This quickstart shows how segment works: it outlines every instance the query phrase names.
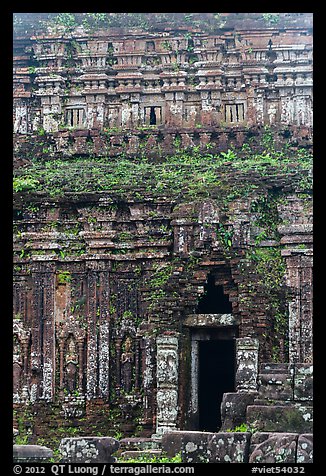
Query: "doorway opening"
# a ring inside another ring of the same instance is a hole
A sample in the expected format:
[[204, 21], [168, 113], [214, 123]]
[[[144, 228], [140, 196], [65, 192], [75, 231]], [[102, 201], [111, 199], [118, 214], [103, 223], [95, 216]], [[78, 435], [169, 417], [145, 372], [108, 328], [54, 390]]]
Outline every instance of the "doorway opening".
[[232, 313], [232, 305], [229, 300], [227, 295], [225, 295], [223, 290], [223, 286], [219, 285], [215, 285], [215, 280], [213, 275], [208, 275], [207, 282], [204, 287], [205, 293], [201, 299], [198, 304], [197, 311], [198, 314], [227, 314]]
[[144, 123], [148, 125], [160, 125], [162, 122], [162, 108], [159, 106], [149, 106], [144, 108]]
[[152, 107], [150, 109], [150, 125], [156, 125], [156, 114], [155, 109], [156, 108]]
[[221, 413], [220, 408], [224, 392], [235, 392], [235, 339], [229, 339], [225, 340], [222, 339], [218, 340], [205, 340], [199, 341], [199, 374], [198, 397], [199, 423], [199, 430], [217, 432], [221, 426]]

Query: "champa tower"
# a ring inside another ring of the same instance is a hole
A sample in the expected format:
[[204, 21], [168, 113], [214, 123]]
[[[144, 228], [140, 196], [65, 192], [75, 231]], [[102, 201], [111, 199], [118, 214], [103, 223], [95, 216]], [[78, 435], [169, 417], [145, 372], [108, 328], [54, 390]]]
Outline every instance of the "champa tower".
[[312, 122], [312, 16], [308, 14], [154, 14], [19, 14], [15, 15], [14, 60], [14, 355], [13, 370], [16, 423], [31, 407], [30, 438], [53, 437], [59, 424], [69, 432], [77, 426], [82, 434], [162, 435], [176, 429], [210, 431], [233, 429], [243, 423], [263, 432], [293, 432], [296, 436], [312, 432], [312, 217], [311, 172]]

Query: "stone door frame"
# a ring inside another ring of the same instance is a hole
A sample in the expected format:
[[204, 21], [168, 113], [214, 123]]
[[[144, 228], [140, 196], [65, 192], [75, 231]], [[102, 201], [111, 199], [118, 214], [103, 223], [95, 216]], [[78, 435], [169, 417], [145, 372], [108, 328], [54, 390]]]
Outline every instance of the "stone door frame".
[[[190, 328], [191, 345], [190, 350], [191, 354], [190, 358], [191, 362], [191, 367], [190, 371], [191, 377], [190, 399], [189, 406], [189, 421], [194, 430], [197, 430], [199, 425], [199, 342], [203, 341], [220, 340], [232, 340], [237, 338], [238, 328], [237, 322], [232, 314], [198, 314], [196, 315], [189, 315], [186, 319], [184, 325]], [[235, 365], [236, 363], [236, 355], [235, 357]]]
[[[199, 423], [198, 393], [199, 387], [199, 341], [210, 340], [235, 339], [235, 392], [254, 392], [257, 388], [259, 343], [257, 338], [247, 337], [238, 337], [239, 321], [231, 314], [197, 314], [195, 315], [188, 315], [184, 322], [184, 326], [190, 330], [190, 342], [191, 378], [190, 399], [188, 407], [188, 417], [189, 425], [197, 430]], [[179, 394], [179, 349], [180, 333], [175, 333], [158, 335], [156, 339], [157, 350], [156, 359], [157, 363], [156, 374], [157, 387], [156, 398], [156, 432], [152, 438], [160, 439], [164, 433], [178, 429], [177, 425]]]

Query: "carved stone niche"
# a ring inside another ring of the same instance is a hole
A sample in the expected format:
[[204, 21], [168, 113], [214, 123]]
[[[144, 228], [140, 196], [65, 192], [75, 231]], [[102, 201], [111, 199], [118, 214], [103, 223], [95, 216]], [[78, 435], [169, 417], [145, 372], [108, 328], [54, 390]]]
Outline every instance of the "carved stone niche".
[[297, 433], [271, 433], [263, 432], [261, 433], [257, 433], [252, 436], [250, 447], [249, 463], [296, 463], [296, 454], [298, 435]]
[[133, 405], [139, 402], [140, 374], [140, 340], [137, 334], [137, 328], [135, 324], [135, 319], [133, 315], [130, 311], [125, 311], [120, 320], [116, 322], [112, 335], [115, 345], [116, 381], [116, 392], [126, 401], [126, 405]]
[[13, 399], [14, 403], [19, 403], [27, 401], [29, 398], [29, 394], [27, 382], [28, 362], [29, 349], [31, 336], [31, 329], [24, 329], [23, 323], [18, 319], [16, 319], [13, 324]]
[[66, 321], [57, 323], [56, 330], [56, 334], [59, 351], [59, 393], [61, 398], [64, 398], [63, 410], [66, 417], [72, 417], [81, 416], [84, 410], [85, 400], [83, 385], [84, 349], [86, 335], [86, 331], [82, 328], [73, 316], [69, 316]]

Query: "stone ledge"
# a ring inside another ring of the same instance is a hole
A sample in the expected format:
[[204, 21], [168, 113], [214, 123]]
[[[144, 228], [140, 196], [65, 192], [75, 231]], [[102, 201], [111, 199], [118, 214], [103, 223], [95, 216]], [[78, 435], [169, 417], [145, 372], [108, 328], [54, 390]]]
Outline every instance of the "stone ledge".
[[294, 404], [280, 405], [275, 404], [271, 405], [249, 405], [247, 408], [247, 417], [246, 419], [249, 425], [255, 427], [258, 431], [275, 432], [283, 432], [285, 427], [288, 432], [308, 433], [312, 431], [313, 419], [313, 407], [299, 404]]
[[215, 433], [195, 431], [175, 431], [170, 433], [166, 433], [162, 438], [162, 450], [170, 457], [175, 455], [180, 452], [183, 463], [200, 463], [204, 462], [217, 463], [229, 463], [233, 462], [238, 463], [247, 462], [248, 458], [248, 454], [250, 437], [250, 433], [231, 432], [221, 433]]
[[120, 458], [125, 460], [132, 459], [140, 459], [145, 457], [146, 459], [151, 458], [157, 458], [161, 456], [162, 452], [161, 450], [156, 449], [149, 449], [145, 450], [131, 450], [125, 451], [120, 454]]
[[62, 463], [106, 463], [115, 462], [115, 458], [111, 455], [119, 449], [119, 441], [111, 437], [80, 437], [78, 438], [66, 438], [62, 439], [59, 448], [62, 458]]
[[233, 326], [238, 324], [237, 319], [231, 314], [192, 314], [187, 316], [183, 324], [184, 326], [191, 327], [210, 327]]
[[242, 424], [246, 423], [246, 411], [248, 406], [253, 404], [258, 393], [256, 392], [234, 392], [232, 393], [224, 393], [221, 405], [221, 409], [222, 425], [221, 431], [225, 431], [233, 429]]
[[120, 446], [120, 450], [130, 451], [133, 450], [161, 449], [161, 442], [156, 440], [155, 442], [152, 438], [140, 437], [128, 437], [120, 440], [119, 439]]
[[313, 463], [313, 436], [311, 433], [301, 434], [297, 433], [265, 432], [259, 432], [252, 434], [248, 432], [220, 432], [214, 433], [195, 431], [175, 431], [162, 436], [162, 449], [170, 458], [181, 452], [182, 463], [198, 463], [202, 462], [211, 463], [270, 463]]
[[249, 463], [296, 463], [296, 450], [298, 437], [298, 433], [273, 433], [263, 432], [252, 435], [250, 447]]
[[39, 462], [48, 462], [53, 456], [53, 451], [45, 446], [35, 445], [21, 445], [13, 444], [13, 461], [16, 462], [26, 463]]

